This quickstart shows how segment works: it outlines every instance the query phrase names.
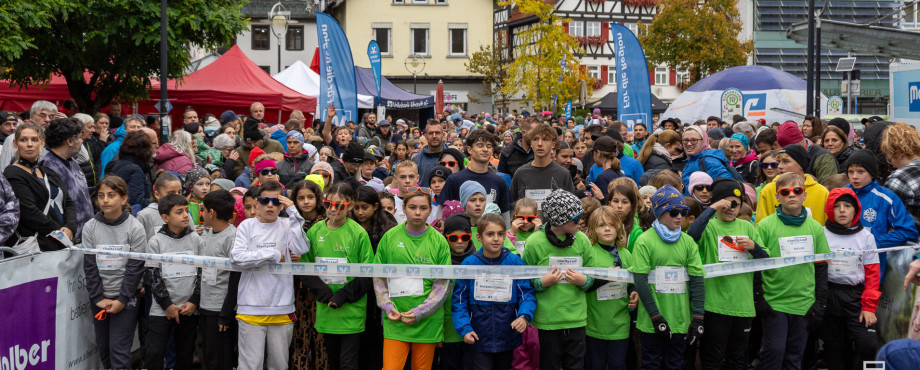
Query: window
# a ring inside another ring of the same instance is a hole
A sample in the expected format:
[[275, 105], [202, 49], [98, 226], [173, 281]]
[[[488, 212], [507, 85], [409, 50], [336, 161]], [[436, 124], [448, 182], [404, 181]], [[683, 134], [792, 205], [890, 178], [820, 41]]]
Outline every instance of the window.
[[391, 27], [376, 27], [376, 25], [373, 29], [373, 38], [378, 44], [380, 50], [381, 56], [388, 56], [392, 55], [391, 48]]
[[655, 85], [668, 85], [669, 73], [668, 69], [664, 67], [657, 67], [655, 70]]
[[599, 22], [586, 22], [586, 25], [585, 36], [600, 36], [601, 34], [601, 23]]
[[435, 3], [441, 5], [445, 5], [447, 4], [447, 0], [436, 0]]
[[581, 22], [576, 21], [572, 21], [569, 25], [569, 34], [573, 36], [584, 36], [584, 24]]
[[587, 74], [591, 77], [598, 81], [602, 80], [601, 79], [600, 72], [600, 67], [598, 66], [587, 66]]
[[428, 0], [413, 0], [413, 3], [418, 4], [427, 4], [428, 2]]
[[429, 56], [429, 30], [426, 25], [424, 28], [418, 26], [411, 26], [411, 47], [412, 53], [419, 55], [425, 56]]
[[467, 56], [467, 24], [460, 24], [448, 23], [449, 33], [449, 41], [450, 49], [449, 54], [452, 56]]
[[269, 74], [271, 74], [271, 67], [269, 66], [257, 66], [261, 69], [266, 73]]
[[293, 51], [300, 51], [304, 50], [304, 26], [289, 26], [286, 35], [286, 50]]
[[616, 83], [616, 69], [615, 65], [612, 65], [608, 66], [608, 84], [611, 85], [615, 85]]
[[675, 83], [678, 84], [682, 83], [686, 83], [690, 81], [689, 71], [683, 70], [678, 70], [676, 73], [676, 79]]
[[629, 30], [632, 31], [633, 34], [637, 36], [639, 35], [639, 28], [638, 24], [634, 23], [632, 23], [626, 25]]
[[269, 25], [252, 25], [252, 37], [251, 50], [270, 50], [270, 42]]

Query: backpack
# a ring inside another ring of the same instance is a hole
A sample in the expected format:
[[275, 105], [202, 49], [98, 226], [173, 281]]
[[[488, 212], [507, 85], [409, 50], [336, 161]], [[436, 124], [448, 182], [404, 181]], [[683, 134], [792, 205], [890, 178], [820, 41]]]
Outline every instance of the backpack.
[[[745, 182], [739, 172], [732, 166], [724, 160], [720, 158], [714, 157], [712, 158], [719, 160], [723, 166], [730, 174], [733, 179], [741, 183]], [[698, 164], [699, 170], [704, 172], [708, 172], [704, 161], [705, 157], [703, 157], [698, 160]]]

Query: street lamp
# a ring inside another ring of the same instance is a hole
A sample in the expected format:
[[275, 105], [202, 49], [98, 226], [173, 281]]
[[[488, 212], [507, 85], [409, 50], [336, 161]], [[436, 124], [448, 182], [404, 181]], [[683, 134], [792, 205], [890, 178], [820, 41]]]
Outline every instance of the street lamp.
[[418, 74], [422, 72], [426, 68], [426, 63], [424, 59], [418, 57], [418, 55], [413, 53], [406, 57], [404, 64], [408, 72], [412, 73], [413, 77], [413, 93], [417, 93], [417, 84], [416, 79]]
[[286, 33], [289, 24], [299, 23], [296, 21], [291, 19], [291, 14], [280, 1], [273, 6], [268, 14], [267, 22], [270, 22], [271, 26], [272, 32], [277, 38], [278, 56], [278, 72], [281, 72], [281, 42], [282, 38]]

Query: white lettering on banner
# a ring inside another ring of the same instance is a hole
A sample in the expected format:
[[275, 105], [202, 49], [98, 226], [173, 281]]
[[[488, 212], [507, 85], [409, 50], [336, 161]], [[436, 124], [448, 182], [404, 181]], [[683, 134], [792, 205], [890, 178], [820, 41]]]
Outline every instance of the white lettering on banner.
[[48, 347], [51, 343], [51, 340], [42, 340], [41, 343], [32, 344], [31, 347], [25, 346], [21, 347], [18, 344], [9, 348], [8, 357], [4, 357], [0, 352], [0, 369], [5, 370], [21, 370], [25, 369], [27, 365], [34, 366], [48, 361]]
[[[340, 276], [328, 277], [321, 277], [321, 280], [325, 283], [329, 285], [338, 284], [346, 284], [346, 277], [339, 272], [336, 268], [334, 273]], [[323, 257], [316, 257], [316, 262], [326, 264], [343, 264], [347, 263], [347, 258]]]
[[431, 101], [426, 99], [426, 100], [400, 101], [393, 100], [381, 99], [385, 103], [387, 108], [402, 109], [417, 109], [424, 108], [430, 105]]
[[625, 47], [622, 33], [617, 32], [617, 55], [619, 58], [619, 64], [621, 71], [620, 83], [622, 91], [624, 103], [623, 108], [630, 108], [630, 99], [627, 88], [629, 81], [628, 76], [626, 72], [628, 67], [625, 56]]

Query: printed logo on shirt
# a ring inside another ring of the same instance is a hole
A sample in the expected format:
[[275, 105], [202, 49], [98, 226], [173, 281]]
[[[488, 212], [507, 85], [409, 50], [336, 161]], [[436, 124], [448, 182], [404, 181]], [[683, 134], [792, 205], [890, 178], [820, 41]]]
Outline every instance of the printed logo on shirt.
[[498, 197], [497, 190], [493, 188], [489, 192], [489, 194], [487, 198], [487, 203], [495, 203]]
[[418, 253], [415, 258], [416, 262], [416, 263], [423, 264], [432, 264], [433, 260], [429, 257], [425, 256], [422, 256], [421, 253]]
[[877, 211], [872, 208], [868, 208], [863, 211], [863, 214], [862, 218], [866, 220], [868, 222], [873, 222], [876, 220], [877, 216]]
[[256, 249], [273, 248], [277, 247], [275, 242], [268, 242], [266, 243], [262, 243], [256, 244]]
[[[334, 248], [334, 251], [348, 253], [350, 248], [339, 243], [338, 242]], [[322, 239], [319, 240], [322, 241]]]
[[321, 236], [318, 238], [318, 242], [324, 242], [325, 240], [324, 241], [324, 236]]
[[403, 242], [398, 242], [397, 245], [397, 247], [402, 248], [406, 248], [406, 247]]

